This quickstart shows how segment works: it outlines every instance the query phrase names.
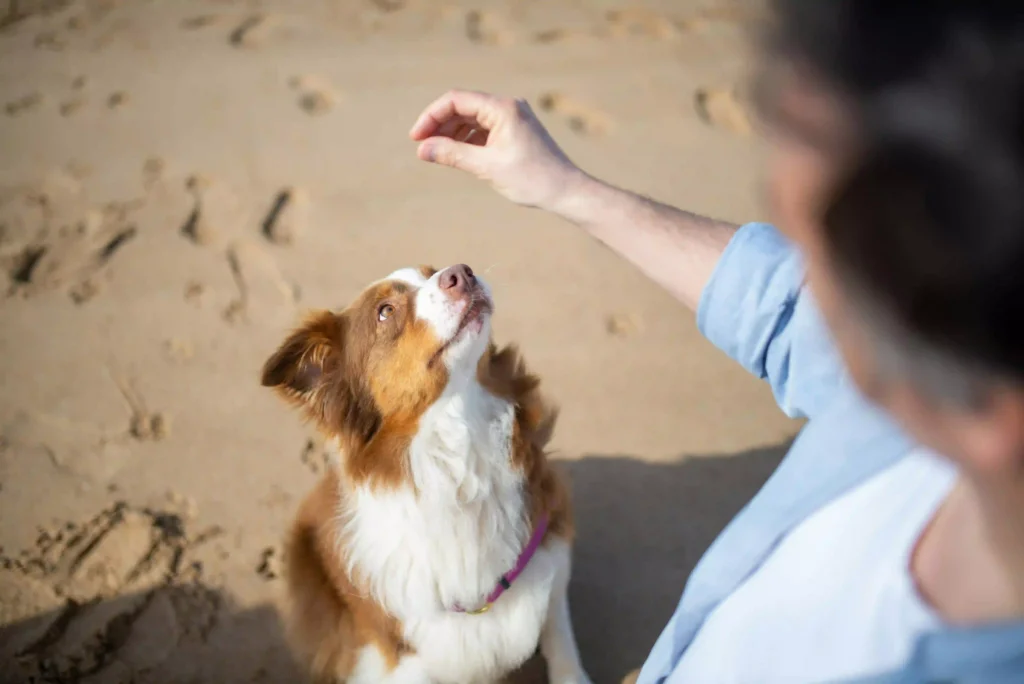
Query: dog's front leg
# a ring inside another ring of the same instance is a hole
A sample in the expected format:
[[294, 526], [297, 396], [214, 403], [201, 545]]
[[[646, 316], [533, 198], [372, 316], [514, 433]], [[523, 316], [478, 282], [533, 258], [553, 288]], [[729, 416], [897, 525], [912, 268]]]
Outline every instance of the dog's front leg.
[[551, 547], [553, 554], [559, 561], [552, 587], [546, 620], [541, 635], [540, 647], [547, 664], [549, 684], [592, 684], [582, 666], [572, 626], [567, 594], [571, 565], [571, 551], [568, 544], [558, 540]]

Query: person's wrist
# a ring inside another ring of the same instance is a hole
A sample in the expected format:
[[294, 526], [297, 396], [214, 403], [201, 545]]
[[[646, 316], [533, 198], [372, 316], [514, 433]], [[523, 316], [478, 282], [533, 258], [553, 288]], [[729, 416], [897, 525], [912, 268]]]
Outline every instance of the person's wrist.
[[586, 204], [585, 198], [598, 181], [577, 167], [573, 166], [565, 171], [557, 190], [541, 208], [571, 222], [578, 222], [582, 221], [581, 210]]

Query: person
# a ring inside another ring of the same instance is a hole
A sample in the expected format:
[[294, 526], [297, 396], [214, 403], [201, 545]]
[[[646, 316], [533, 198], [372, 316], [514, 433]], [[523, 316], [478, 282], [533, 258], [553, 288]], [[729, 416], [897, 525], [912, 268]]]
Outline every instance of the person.
[[881, 0], [775, 1], [753, 100], [770, 136], [769, 192], [775, 223], [738, 226], [689, 213], [605, 184], [573, 165], [524, 101], [468, 91], [450, 91], [428, 106], [411, 129], [421, 159], [474, 174], [513, 202], [556, 213], [615, 250], [696, 312], [699, 328], [710, 340], [770, 386], [785, 413], [809, 419], [776, 472], [705, 553], [686, 583], [680, 603], [641, 670], [639, 682], [1024, 682], [1024, 14], [1016, 4], [987, 0], [932, 0], [927, 7]]

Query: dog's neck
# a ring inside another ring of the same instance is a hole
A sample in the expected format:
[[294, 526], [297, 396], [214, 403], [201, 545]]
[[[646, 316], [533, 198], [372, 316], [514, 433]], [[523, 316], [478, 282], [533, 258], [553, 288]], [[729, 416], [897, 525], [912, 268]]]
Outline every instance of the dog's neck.
[[494, 488], [500, 487], [509, 476], [519, 479], [510, 472], [509, 466], [512, 443], [514, 408], [510, 403], [491, 395], [474, 379], [449, 388], [420, 418], [418, 430], [409, 447], [409, 464], [414, 487], [419, 496], [442, 505], [471, 506], [494, 493]]
[[492, 591], [498, 578], [512, 567], [531, 534], [523, 473], [512, 464], [515, 405], [488, 392], [472, 377], [460, 383], [450, 383], [448, 389], [423, 415], [408, 450], [409, 482], [401, 488], [384, 490], [361, 487], [343, 497], [352, 503], [346, 506], [343, 549], [354, 577], [370, 591], [374, 598], [399, 618], [476, 605]]

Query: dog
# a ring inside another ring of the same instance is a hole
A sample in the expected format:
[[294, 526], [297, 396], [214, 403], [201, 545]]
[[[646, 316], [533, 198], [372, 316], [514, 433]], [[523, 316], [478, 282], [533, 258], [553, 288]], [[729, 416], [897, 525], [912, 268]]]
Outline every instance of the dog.
[[574, 637], [567, 597], [574, 529], [568, 490], [544, 453], [557, 417], [513, 346], [499, 349], [491, 341], [492, 294], [489, 286], [462, 263], [439, 271], [428, 267], [402, 269], [371, 285], [345, 310], [313, 312], [263, 365], [262, 384], [275, 389], [320, 429], [337, 456], [331, 468], [302, 503], [290, 531], [285, 552], [285, 575], [290, 601], [289, 630], [295, 647], [316, 681], [355, 684], [473, 684], [499, 681], [540, 650], [546, 660], [550, 684], [589, 684]]

